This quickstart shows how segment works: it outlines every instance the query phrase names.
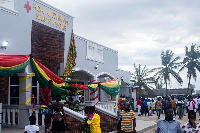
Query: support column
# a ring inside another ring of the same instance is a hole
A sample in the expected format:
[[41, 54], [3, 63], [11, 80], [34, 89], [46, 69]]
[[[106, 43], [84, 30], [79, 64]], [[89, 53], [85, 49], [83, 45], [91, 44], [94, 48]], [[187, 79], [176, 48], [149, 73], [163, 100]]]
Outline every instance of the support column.
[[[89, 101], [84, 102], [86, 103], [86, 106], [94, 106], [97, 102], [98, 104], [98, 91], [94, 92], [90, 90], [91, 91], [89, 91], [91, 95], [89, 97]], [[96, 77], [93, 79], [97, 81], [97, 77]], [[98, 87], [97, 86], [97, 88], [98, 88]], [[94, 94], [91, 94], [92, 93]]]
[[18, 73], [19, 79], [19, 128], [24, 128], [26, 124], [27, 126], [29, 123], [29, 111], [26, 107], [26, 105], [31, 105], [31, 92], [32, 80], [32, 76], [34, 76], [34, 73], [32, 73], [32, 68], [30, 62], [27, 67], [20, 73]]

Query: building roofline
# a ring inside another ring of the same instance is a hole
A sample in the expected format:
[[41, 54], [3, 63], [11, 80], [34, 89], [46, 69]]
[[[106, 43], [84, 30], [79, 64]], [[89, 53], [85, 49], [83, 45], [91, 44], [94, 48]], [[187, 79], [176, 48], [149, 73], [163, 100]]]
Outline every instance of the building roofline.
[[85, 38], [78, 35], [74, 34], [74, 37], [82, 40], [86, 42], [88, 41], [96, 44], [99, 46], [101, 46], [108, 50], [113, 52], [118, 53], [118, 51], [112, 49], [100, 44]]
[[74, 17], [68, 14], [63, 11], [62, 11], [59, 9], [55, 7], [54, 7], [51, 5], [47, 3], [42, 0], [34, 0], [34, 1], [39, 3], [40, 4], [49, 8], [52, 10], [53, 10], [69, 18], [72, 18], [73, 20]]
[[130, 71], [121, 69], [117, 69], [116, 71], [122, 71], [123, 72], [132, 74]]
[[17, 15], [18, 17], [19, 13], [19, 12], [15, 10], [13, 10], [11, 9], [0, 5], [0, 10], [1, 10], [5, 11], [14, 15]]

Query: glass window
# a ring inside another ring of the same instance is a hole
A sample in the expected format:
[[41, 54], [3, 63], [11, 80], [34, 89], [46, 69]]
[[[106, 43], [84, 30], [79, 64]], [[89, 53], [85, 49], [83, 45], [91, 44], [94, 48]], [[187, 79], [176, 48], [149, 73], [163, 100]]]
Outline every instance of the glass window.
[[10, 77], [10, 85], [19, 85], [19, 76], [18, 78], [17, 74], [16, 74]]
[[19, 97], [19, 86], [10, 86], [10, 97]]
[[32, 87], [32, 94], [35, 96], [33, 97], [37, 97], [37, 87]]
[[32, 86], [37, 86], [37, 80], [36, 76], [33, 76], [32, 79]]
[[18, 105], [19, 103], [19, 98], [10, 98], [10, 104], [14, 105]]

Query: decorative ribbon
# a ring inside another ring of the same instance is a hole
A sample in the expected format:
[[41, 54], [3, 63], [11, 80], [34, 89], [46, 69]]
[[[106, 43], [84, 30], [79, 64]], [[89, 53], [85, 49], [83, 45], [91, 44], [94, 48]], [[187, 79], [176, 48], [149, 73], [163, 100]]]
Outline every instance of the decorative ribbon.
[[117, 96], [113, 98], [111, 99], [114, 100], [118, 98], [118, 96]]
[[30, 87], [31, 87], [31, 83], [30, 82], [27, 86], [20, 90], [19, 89], [19, 93], [21, 93], [25, 91]]
[[88, 83], [90, 84], [99, 83], [99, 81], [93, 80]]
[[28, 93], [32, 93], [31, 94], [33, 98], [33, 109], [35, 105], [35, 98], [32, 92], [28, 91], [24, 91]]
[[26, 105], [31, 102], [31, 96], [26, 102], [18, 104], [21, 105]]
[[113, 109], [117, 108], [117, 103], [116, 106], [113, 107]]
[[97, 90], [98, 92], [98, 88], [96, 88], [96, 90], [91, 92], [90, 95], [94, 94]]
[[98, 94], [96, 97], [90, 99], [90, 101], [94, 100], [98, 98]]
[[24, 80], [34, 76], [34, 75], [33, 71], [30, 75], [20, 78], [19, 81], [20, 82], [24, 81]]

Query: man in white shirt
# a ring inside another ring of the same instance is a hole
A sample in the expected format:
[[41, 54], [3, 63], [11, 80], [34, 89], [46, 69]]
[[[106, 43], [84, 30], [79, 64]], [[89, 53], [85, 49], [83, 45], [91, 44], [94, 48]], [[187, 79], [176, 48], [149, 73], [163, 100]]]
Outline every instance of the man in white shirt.
[[29, 117], [30, 125], [25, 126], [25, 132], [23, 133], [39, 133], [39, 127], [35, 125], [36, 123], [36, 117], [33, 115], [32, 115]]

